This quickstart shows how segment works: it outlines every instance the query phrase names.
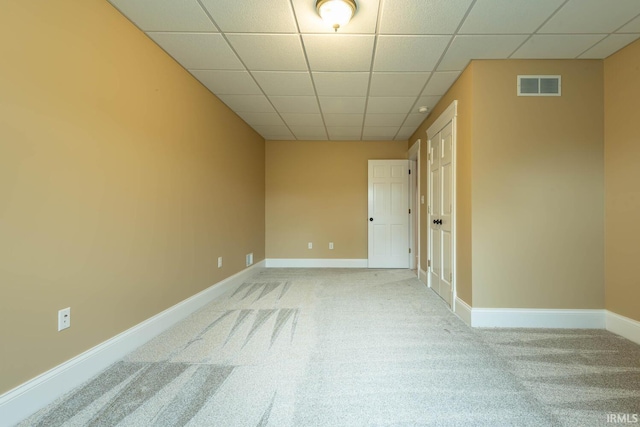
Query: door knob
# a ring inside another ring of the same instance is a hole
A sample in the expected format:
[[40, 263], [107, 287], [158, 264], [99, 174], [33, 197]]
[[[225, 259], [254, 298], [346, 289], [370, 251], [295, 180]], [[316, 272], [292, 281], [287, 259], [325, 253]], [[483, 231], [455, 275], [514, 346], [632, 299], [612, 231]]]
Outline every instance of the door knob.
[[433, 224], [437, 224], [438, 223], [436, 219], [434, 219], [433, 222]]
[[373, 220], [372, 216], [370, 219], [369, 217], [369, 221], [373, 221]]
[[438, 224], [442, 225], [442, 219], [438, 219], [437, 222], [438, 220]]

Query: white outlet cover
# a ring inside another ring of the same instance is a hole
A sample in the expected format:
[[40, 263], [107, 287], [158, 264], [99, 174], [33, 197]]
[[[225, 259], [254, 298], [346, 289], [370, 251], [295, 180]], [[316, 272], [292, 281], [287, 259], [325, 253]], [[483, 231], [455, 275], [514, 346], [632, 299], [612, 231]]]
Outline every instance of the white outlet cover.
[[312, 242], [309, 242], [308, 245], [308, 249], [312, 249], [313, 245]]
[[60, 331], [70, 327], [70, 307], [66, 308], [58, 311], [58, 331]]
[[223, 264], [223, 259], [222, 257], [218, 257], [217, 265], [219, 269], [220, 268], [221, 268]]

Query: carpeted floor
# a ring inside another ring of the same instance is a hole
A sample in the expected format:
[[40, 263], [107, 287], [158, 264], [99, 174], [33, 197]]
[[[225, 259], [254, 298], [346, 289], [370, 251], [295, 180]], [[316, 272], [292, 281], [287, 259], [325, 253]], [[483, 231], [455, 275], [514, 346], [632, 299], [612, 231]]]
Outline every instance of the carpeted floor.
[[640, 414], [640, 346], [602, 330], [472, 330], [449, 311], [441, 300], [408, 270], [269, 269], [156, 338], [81, 387], [19, 424], [23, 426], [332, 426], [606, 426], [609, 414]]

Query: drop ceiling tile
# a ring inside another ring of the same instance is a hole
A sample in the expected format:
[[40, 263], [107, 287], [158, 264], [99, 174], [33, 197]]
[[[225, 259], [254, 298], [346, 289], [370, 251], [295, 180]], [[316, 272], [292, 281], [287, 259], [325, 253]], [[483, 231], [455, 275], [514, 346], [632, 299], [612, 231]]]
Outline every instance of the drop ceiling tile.
[[465, 68], [471, 59], [506, 59], [527, 39], [527, 35], [477, 35], [475, 36], [456, 36], [447, 50], [443, 59], [438, 66], [438, 71], [455, 70], [461, 70]]
[[424, 106], [431, 110], [434, 108], [441, 98], [441, 96], [421, 96], [416, 103], [416, 107], [413, 109], [417, 112], [418, 108]]
[[303, 126], [301, 127], [291, 127], [291, 130], [297, 139], [304, 140], [328, 140], [326, 129], [322, 126], [323, 127], [315, 127]]
[[190, 70], [191, 73], [210, 90], [216, 95], [225, 94], [260, 95], [263, 93], [247, 71], [206, 70]]
[[327, 126], [336, 126], [357, 127], [361, 127], [363, 123], [364, 114], [324, 114], [324, 121]]
[[[379, 4], [380, 0], [357, 0], [358, 9], [349, 24], [340, 29], [339, 32], [343, 34], [348, 34], [352, 33], [361, 34], [371, 34], [375, 33]], [[322, 20], [318, 14], [315, 7], [315, 1], [303, 0], [293, 0], [293, 4], [296, 16], [302, 33], [324, 33], [333, 34], [335, 29], [328, 27]]]
[[177, 2], [174, 0], [109, 0], [118, 10], [141, 29], [144, 31], [178, 31], [201, 32], [217, 32], [217, 29], [205, 12], [196, 0], [188, 0]]
[[277, 113], [274, 112], [270, 113], [259, 113], [239, 112], [238, 115], [246, 122], [252, 127], [259, 126], [285, 126], [285, 124]]
[[348, 140], [352, 140], [356, 139], [359, 140], [362, 132], [362, 127], [327, 127], [327, 129], [330, 139], [335, 140], [343, 139]]
[[267, 1], [261, 0], [201, 0], [203, 4], [219, 27], [223, 32], [255, 32], [278, 33], [297, 33], [297, 28], [290, 2], [286, 0], [271, 0]]
[[399, 127], [377, 126], [371, 126], [363, 128], [363, 136], [362, 136], [364, 140], [393, 140], [395, 136], [399, 130]]
[[417, 127], [413, 126], [405, 126], [401, 127], [398, 133], [394, 139], [397, 140], [407, 140], [412, 136], [415, 131]]
[[593, 46], [605, 37], [605, 35], [533, 35], [530, 39], [513, 54], [511, 58], [550, 59], [575, 58]]
[[586, 59], [603, 59], [616, 52], [640, 37], [640, 34], [612, 34], [607, 37], [590, 49], [581, 55], [579, 58]]
[[381, 16], [380, 29], [380, 34], [454, 34], [473, 0], [394, 0], [384, 2]]
[[370, 96], [416, 96], [423, 88], [431, 73], [388, 73], [374, 72], [372, 75], [370, 91]]
[[421, 71], [432, 71], [445, 49], [451, 38], [450, 36], [379, 36], [376, 49], [375, 61], [373, 71], [398, 71], [402, 72]]
[[291, 113], [282, 113], [281, 115], [284, 120], [286, 124], [293, 128], [294, 127], [323, 127], [324, 125], [321, 114], [313, 114]]
[[408, 115], [406, 121], [404, 122], [404, 126], [409, 126], [415, 128], [421, 125], [426, 118], [427, 118], [427, 114], [425, 113], [413, 113]]
[[383, 126], [400, 127], [403, 123], [407, 115], [405, 114], [377, 114], [367, 114], [365, 118], [365, 128], [372, 126]]
[[309, 72], [282, 72], [256, 71], [251, 73], [267, 96], [296, 96], [313, 95], [315, 94]]
[[294, 140], [295, 138], [293, 134], [289, 130], [286, 126], [254, 126], [253, 129], [255, 130], [266, 139], [271, 140]]
[[640, 16], [638, 16], [627, 24], [618, 30], [617, 33], [640, 33]]
[[562, 34], [573, 33], [577, 34], [582, 33], [608, 33], [613, 32], [625, 24], [633, 17], [640, 13], [640, 1], [636, 0], [615, 0], [615, 2], [599, 0], [569, 0], [537, 33], [547, 33]]
[[300, 40], [298, 35], [282, 34], [229, 34], [227, 37], [229, 41], [249, 70], [254, 71], [264, 70], [273, 71], [307, 71], [307, 66]]
[[320, 113], [317, 100], [315, 96], [271, 96], [269, 98], [279, 113]]
[[159, 45], [170, 55], [185, 68], [192, 69], [244, 70], [245, 68], [224, 39], [221, 34], [201, 33], [176, 33], [150, 32], [146, 34]]
[[373, 53], [374, 35], [353, 35], [329, 34], [327, 35], [302, 35], [310, 67], [312, 71], [369, 71]]
[[556, 10], [563, 4], [564, 0], [477, 0], [458, 33], [463, 34], [531, 34]]
[[369, 84], [369, 72], [312, 72], [318, 96], [366, 96]]
[[431, 78], [428, 83], [421, 95], [422, 96], [440, 96], [445, 94], [451, 86], [456, 80], [460, 74], [460, 71], [450, 71], [448, 72], [436, 72], [432, 74]]
[[237, 113], [244, 112], [261, 113], [259, 112], [273, 113], [275, 111], [267, 98], [262, 95], [219, 95], [218, 97], [228, 106]]
[[319, 97], [319, 99], [323, 114], [364, 114], [366, 97]]
[[368, 97], [367, 114], [392, 114], [397, 113], [408, 114], [416, 99], [415, 97]]

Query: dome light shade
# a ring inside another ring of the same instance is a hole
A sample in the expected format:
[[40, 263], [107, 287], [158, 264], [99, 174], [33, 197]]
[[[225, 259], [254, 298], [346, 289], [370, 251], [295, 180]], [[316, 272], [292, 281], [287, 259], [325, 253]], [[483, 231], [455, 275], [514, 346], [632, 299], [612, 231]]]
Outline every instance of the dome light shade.
[[356, 12], [357, 6], [354, 0], [317, 0], [316, 5], [317, 10], [322, 19], [336, 31], [348, 23]]

